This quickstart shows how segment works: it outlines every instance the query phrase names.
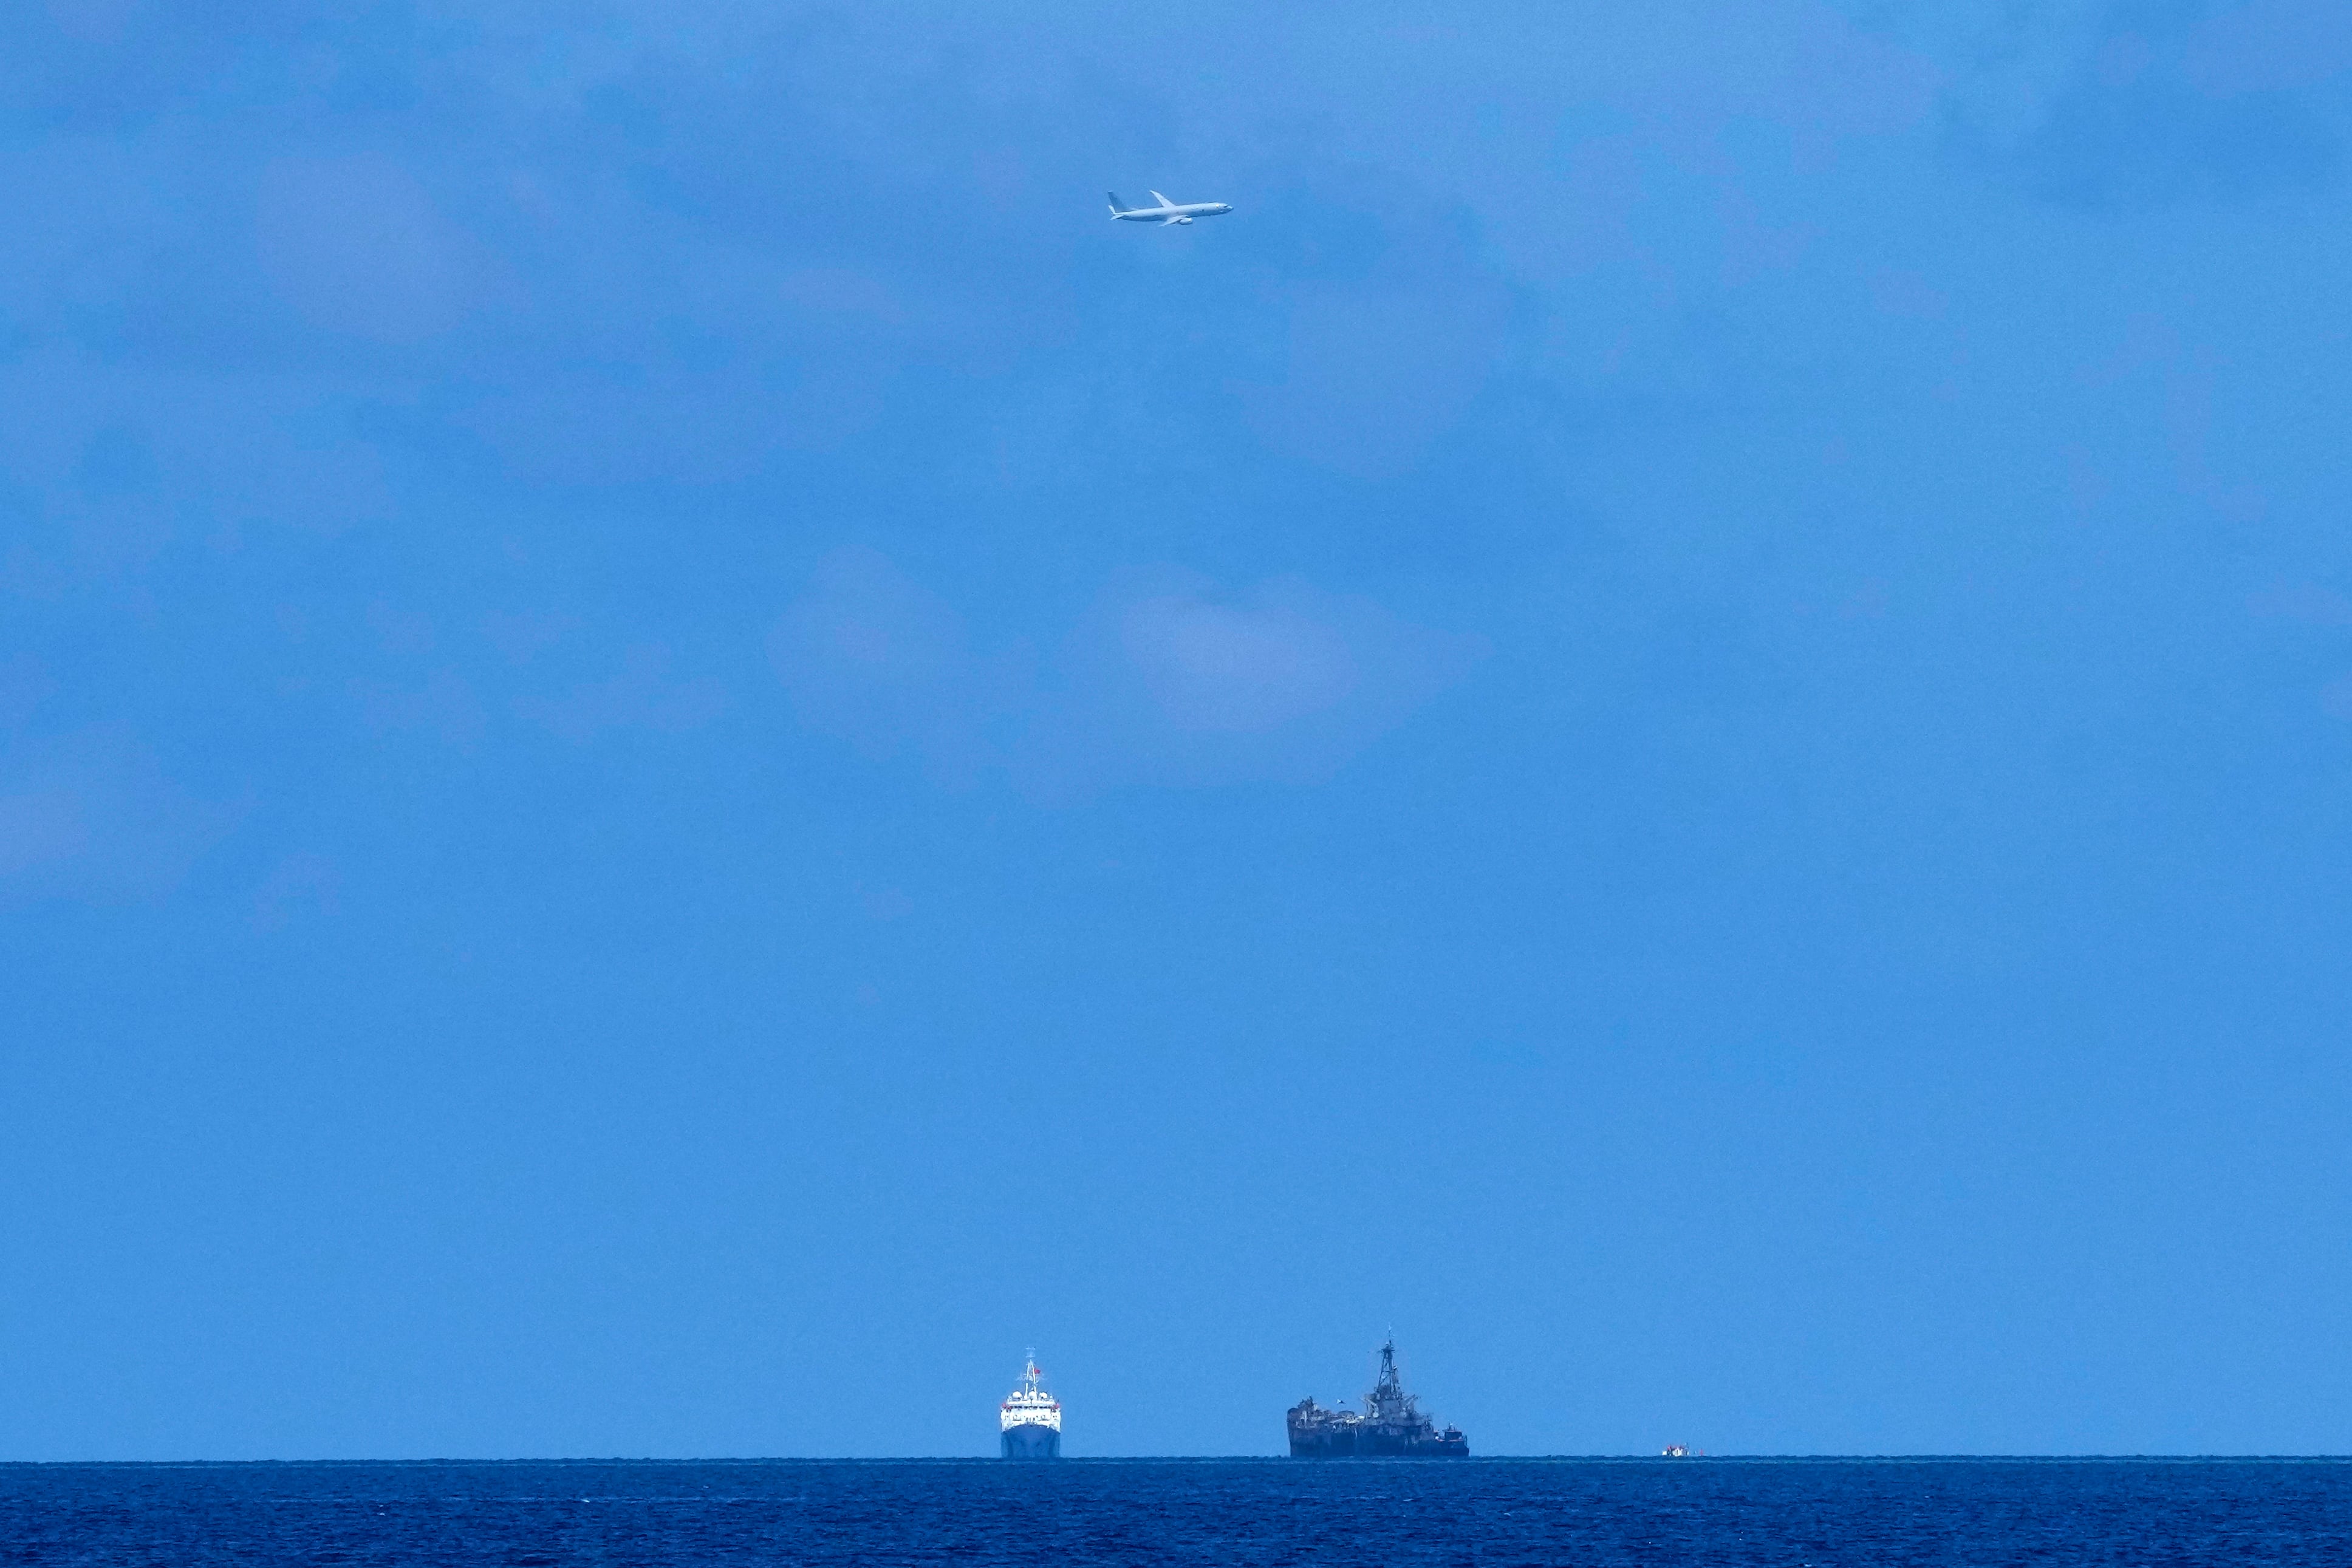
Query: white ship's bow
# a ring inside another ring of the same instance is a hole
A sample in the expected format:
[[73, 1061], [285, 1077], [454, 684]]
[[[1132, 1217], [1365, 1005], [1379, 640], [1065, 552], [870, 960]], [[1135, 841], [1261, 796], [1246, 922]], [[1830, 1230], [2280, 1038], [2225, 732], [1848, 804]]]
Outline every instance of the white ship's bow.
[[1001, 1452], [1005, 1458], [1057, 1458], [1062, 1416], [1059, 1402], [1042, 1388], [1042, 1371], [1035, 1365], [1033, 1350], [1027, 1356], [1021, 1382], [1000, 1407]]

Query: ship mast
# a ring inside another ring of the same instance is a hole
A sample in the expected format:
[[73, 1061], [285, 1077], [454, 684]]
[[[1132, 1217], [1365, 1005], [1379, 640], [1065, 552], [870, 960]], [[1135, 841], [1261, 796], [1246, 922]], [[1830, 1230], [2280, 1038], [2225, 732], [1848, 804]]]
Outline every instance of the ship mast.
[[1409, 1402], [1403, 1395], [1395, 1362], [1395, 1347], [1392, 1328], [1381, 1349], [1381, 1368], [1375, 1389], [1368, 1399], [1368, 1415], [1375, 1419], [1391, 1419], [1405, 1414]]

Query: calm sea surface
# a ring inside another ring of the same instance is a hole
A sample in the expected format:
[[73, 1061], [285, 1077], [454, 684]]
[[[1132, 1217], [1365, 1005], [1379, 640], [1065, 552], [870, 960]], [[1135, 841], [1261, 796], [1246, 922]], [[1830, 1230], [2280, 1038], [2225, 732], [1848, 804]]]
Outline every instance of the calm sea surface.
[[2352, 1564], [2352, 1461], [1635, 1460], [1241, 1461], [929, 1462], [624, 1462], [0, 1467], [0, 1564], [690, 1564], [732, 1563], [1696, 1564]]

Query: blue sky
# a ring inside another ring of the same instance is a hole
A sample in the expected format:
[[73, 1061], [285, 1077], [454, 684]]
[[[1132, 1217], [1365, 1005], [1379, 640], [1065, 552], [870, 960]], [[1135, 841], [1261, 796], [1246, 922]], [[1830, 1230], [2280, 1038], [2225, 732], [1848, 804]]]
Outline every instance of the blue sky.
[[[2341, 1452], [2352, 1448], [2352, 546], [2346, 541], [2351, 15], [2334, 4], [1259, 7], [390, 4], [359, 8], [36, 0], [0, 20], [0, 1458], [983, 1453], [1024, 1345], [1038, 1347], [1080, 1454], [1271, 1452], [1288, 1403], [1355, 1394], [1392, 1324], [1415, 1385], [1484, 1452]], [[1235, 204], [1183, 231], [1108, 223], [1105, 190]]]

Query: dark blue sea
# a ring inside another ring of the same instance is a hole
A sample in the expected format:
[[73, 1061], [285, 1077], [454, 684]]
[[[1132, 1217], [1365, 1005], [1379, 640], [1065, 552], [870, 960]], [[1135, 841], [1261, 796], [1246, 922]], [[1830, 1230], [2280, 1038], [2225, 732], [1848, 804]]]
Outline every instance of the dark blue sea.
[[2320, 1460], [1518, 1460], [1314, 1462], [1244, 1460], [1087, 1460], [1016, 1467], [1000, 1462], [586, 1462], [0, 1466], [0, 1563], [14, 1564], [503, 1564], [536, 1568], [579, 1564], [1315, 1564], [1761, 1565], [1879, 1568], [1893, 1564], [2352, 1564], [2352, 1462]]

